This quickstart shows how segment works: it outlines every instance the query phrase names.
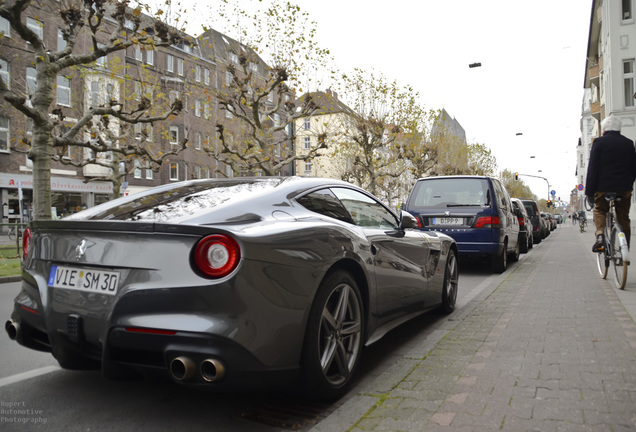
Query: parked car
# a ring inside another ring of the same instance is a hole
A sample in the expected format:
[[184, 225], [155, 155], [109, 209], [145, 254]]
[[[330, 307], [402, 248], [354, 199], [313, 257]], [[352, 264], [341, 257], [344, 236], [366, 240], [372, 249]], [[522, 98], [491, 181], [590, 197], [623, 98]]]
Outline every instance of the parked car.
[[534, 200], [521, 198], [521, 201], [524, 206], [532, 224], [533, 235], [532, 235], [534, 244], [538, 244], [547, 236], [546, 232], [547, 226], [541, 215], [539, 210], [538, 205]]
[[525, 209], [525, 206], [519, 198], [511, 198], [515, 213], [518, 219], [519, 225], [519, 231], [520, 253], [527, 253], [533, 246], [533, 228], [532, 223]]
[[542, 212], [542, 217], [546, 220], [548, 228], [548, 233], [555, 230], [557, 226], [556, 222], [552, 214], [546, 212]]
[[506, 271], [508, 258], [513, 262], [519, 259], [520, 245], [518, 240], [519, 226], [517, 217], [514, 213], [509, 195], [498, 179], [486, 176], [442, 176], [438, 177], [420, 178], [415, 184], [405, 205], [405, 210], [418, 218], [424, 231], [436, 231], [444, 233], [454, 238], [458, 246], [460, 257], [471, 258], [486, 258], [490, 261], [493, 271], [500, 273]]
[[165, 185], [96, 206], [60, 220], [34, 221], [26, 232], [21, 291], [15, 300], [12, 316], [5, 326], [9, 336], [28, 348], [51, 352], [64, 369], [100, 368], [104, 376], [114, 378], [133, 370], [163, 371], [179, 383], [218, 388], [269, 383], [277, 387], [297, 379], [310, 396], [328, 399], [340, 396], [347, 390], [364, 346], [376, 341], [393, 327], [428, 310], [439, 308], [449, 314], [455, 307], [458, 285], [457, 245], [453, 239], [443, 233], [418, 231], [416, 219], [404, 211], [398, 216], [369, 193], [346, 182], [329, 179], [256, 177], [189, 181]]

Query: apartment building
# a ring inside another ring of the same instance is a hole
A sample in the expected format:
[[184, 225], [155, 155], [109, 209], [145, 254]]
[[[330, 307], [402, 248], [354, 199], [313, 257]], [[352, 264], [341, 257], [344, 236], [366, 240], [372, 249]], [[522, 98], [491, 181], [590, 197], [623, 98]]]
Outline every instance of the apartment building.
[[328, 148], [319, 151], [319, 156], [312, 159], [296, 161], [293, 171], [298, 175], [341, 179], [346, 171], [352, 168], [346, 164], [351, 160], [343, 156], [338, 157], [337, 152], [342, 149], [338, 146], [346, 141], [347, 131], [351, 129], [351, 119], [354, 114], [353, 110], [340, 100], [337, 93], [329, 89], [323, 92], [319, 91], [305, 94], [299, 99], [304, 100], [310, 96], [318, 108], [311, 115], [300, 118], [294, 123], [295, 153], [299, 155], [306, 154], [323, 143], [327, 143]]
[[[581, 124], [581, 136], [577, 148], [577, 183], [584, 186], [591, 146], [594, 139], [600, 135], [600, 125], [603, 119], [612, 114], [622, 119], [622, 134], [633, 140], [636, 140], [636, 21], [635, 17], [636, 7], [636, 0], [594, 0], [592, 5], [585, 74]], [[582, 205], [583, 191], [576, 189], [572, 194], [575, 201]], [[631, 216], [632, 221], [636, 221], [636, 206], [632, 205]]]
[[[159, 185], [182, 180], [236, 175], [227, 165], [220, 161], [216, 129], [218, 123], [239, 137], [241, 125], [219, 106], [216, 97], [228, 84], [225, 78], [230, 64], [235, 62], [238, 51], [249, 48], [211, 29], [198, 38], [181, 32], [179, 41], [169, 46], [136, 46], [104, 56], [92, 64], [61, 71], [57, 80], [55, 105], [51, 110], [61, 114], [58, 134], [71, 127], [92, 107], [116, 100], [127, 110], [148, 99], [153, 114], [165, 112], [177, 98], [184, 104], [179, 114], [154, 123], [130, 125], [112, 118], [107, 129], [118, 139], [115, 145], [133, 147], [142, 144], [157, 154], [164, 154], [179, 147], [185, 139], [189, 143], [186, 149], [164, 161], [161, 167], [153, 167], [147, 158], [139, 157], [116, 160], [107, 151], [96, 156], [105, 164], [78, 165], [92, 155], [89, 149], [71, 146], [57, 150], [57, 160], [51, 164], [51, 180], [54, 215], [61, 216], [112, 199], [115, 194], [112, 181], [114, 169], [125, 173], [121, 186], [120, 194], [130, 194]], [[33, 195], [32, 166], [21, 142], [31, 138], [32, 123], [26, 117], [3, 100], [0, 104], [0, 195], [4, 223], [28, 219]], [[29, 98], [35, 82], [34, 55], [30, 45], [13, 33], [8, 21], [0, 17], [0, 74], [10, 89]], [[31, 3], [25, 12], [26, 24], [38, 34], [52, 52], [62, 49], [65, 42], [62, 36], [63, 21], [59, 13], [59, 2], [52, 0]], [[89, 32], [83, 31], [75, 47], [75, 53], [91, 52], [92, 46]], [[104, 42], [117, 23], [112, 18], [104, 19], [102, 31]], [[267, 74], [268, 66], [259, 58], [253, 55], [255, 73]], [[150, 17], [142, 16], [142, 26], [151, 21]], [[135, 25], [127, 21], [125, 27], [130, 31]]]

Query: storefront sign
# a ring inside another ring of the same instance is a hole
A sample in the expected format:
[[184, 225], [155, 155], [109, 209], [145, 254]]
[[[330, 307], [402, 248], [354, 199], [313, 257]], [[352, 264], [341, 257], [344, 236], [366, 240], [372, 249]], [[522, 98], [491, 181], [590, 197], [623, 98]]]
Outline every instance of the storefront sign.
[[[109, 194], [113, 192], [113, 186], [111, 182], [98, 181], [85, 183], [79, 179], [51, 177], [51, 190], [65, 192], [87, 192]], [[0, 174], [0, 188], [17, 189], [19, 183], [22, 189], [33, 189], [33, 178], [29, 175]]]

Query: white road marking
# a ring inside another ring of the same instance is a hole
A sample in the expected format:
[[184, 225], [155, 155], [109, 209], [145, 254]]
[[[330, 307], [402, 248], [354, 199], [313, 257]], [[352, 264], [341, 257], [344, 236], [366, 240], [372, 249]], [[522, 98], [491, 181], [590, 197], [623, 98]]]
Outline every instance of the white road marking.
[[4, 378], [0, 379], [0, 387], [2, 387], [39, 376], [60, 370], [62, 369], [58, 366], [49, 366], [37, 369], [36, 369]]

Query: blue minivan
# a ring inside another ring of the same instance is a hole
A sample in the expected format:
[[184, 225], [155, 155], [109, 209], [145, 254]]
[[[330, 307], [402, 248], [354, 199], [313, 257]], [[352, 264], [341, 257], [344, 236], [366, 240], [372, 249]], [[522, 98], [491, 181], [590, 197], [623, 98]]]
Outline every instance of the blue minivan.
[[433, 230], [442, 232], [454, 238], [458, 246], [460, 257], [471, 258], [487, 258], [494, 272], [501, 273], [506, 270], [508, 261], [518, 261], [520, 252], [519, 235], [519, 224], [509, 195], [498, 179], [487, 176], [474, 176], [460, 175], [423, 178], [417, 180], [403, 209], [417, 218], [423, 230]]

